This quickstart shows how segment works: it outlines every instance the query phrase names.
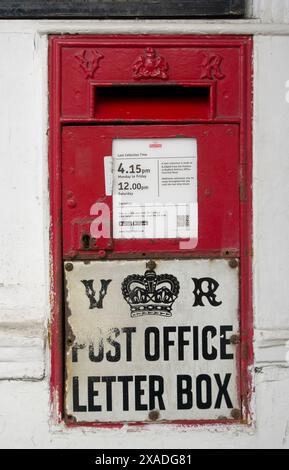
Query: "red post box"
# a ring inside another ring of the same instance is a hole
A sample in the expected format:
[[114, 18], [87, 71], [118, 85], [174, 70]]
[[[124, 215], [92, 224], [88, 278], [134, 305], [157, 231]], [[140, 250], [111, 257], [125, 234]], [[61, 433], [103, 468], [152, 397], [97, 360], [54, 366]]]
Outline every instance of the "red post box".
[[[52, 394], [54, 403], [68, 424], [117, 425], [124, 423], [171, 422], [192, 423], [249, 421], [250, 378], [249, 369], [252, 362], [251, 237], [251, 37], [197, 36], [55, 36], [50, 39], [50, 171], [52, 282], [53, 296], [52, 349]], [[65, 353], [63, 358], [62, 336], [65, 342]]]

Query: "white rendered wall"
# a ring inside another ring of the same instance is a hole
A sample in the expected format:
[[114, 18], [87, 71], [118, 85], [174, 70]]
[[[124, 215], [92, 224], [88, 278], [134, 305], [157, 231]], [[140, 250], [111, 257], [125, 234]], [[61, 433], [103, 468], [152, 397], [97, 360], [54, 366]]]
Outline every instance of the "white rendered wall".
[[[269, 6], [278, 2], [254, 1], [254, 15], [262, 19], [224, 23], [192, 21], [179, 22], [95, 21], [0, 21], [0, 104], [0, 204], [1, 210], [0, 249], [0, 448], [30, 447], [105, 448], [109, 447], [198, 448], [214, 447], [218, 448], [279, 447], [289, 448], [289, 363], [285, 360], [289, 349], [289, 306], [287, 281], [289, 277], [289, 217], [288, 212], [289, 190], [289, 54], [288, 1], [281, 2], [287, 5], [282, 14]], [[124, 428], [120, 430], [86, 429], [67, 429], [63, 426], [52, 424], [49, 407], [49, 349], [46, 345], [46, 332], [50, 314], [49, 297], [49, 208], [47, 156], [47, 35], [51, 32], [71, 32], [106, 33], [110, 32], [211, 33], [256, 34], [254, 40], [254, 177], [253, 182], [254, 204], [254, 296], [255, 340], [255, 391], [252, 406], [254, 413], [254, 425], [250, 427], [217, 427], [180, 428], [162, 425], [152, 425], [144, 430]]]
[[249, 13], [253, 14], [253, 17], [260, 18], [262, 22], [267, 23], [265, 22], [274, 23], [288, 23], [289, 19], [289, 0], [253, 0]]

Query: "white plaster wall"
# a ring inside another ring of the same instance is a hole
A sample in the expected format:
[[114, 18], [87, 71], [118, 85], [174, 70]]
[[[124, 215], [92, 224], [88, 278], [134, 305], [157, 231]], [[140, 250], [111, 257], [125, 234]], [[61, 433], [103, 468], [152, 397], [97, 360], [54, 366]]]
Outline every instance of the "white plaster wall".
[[[289, 307], [287, 281], [289, 277], [289, 218], [288, 211], [289, 189], [288, 179], [289, 171], [289, 98], [285, 96], [289, 90], [289, 39], [289, 28], [284, 14], [268, 19], [269, 9], [261, 11], [260, 6], [265, 2], [255, 1], [254, 12], [260, 19], [225, 23], [192, 21], [176, 22], [98, 21], [0, 21], [0, 104], [0, 202], [1, 212], [0, 241], [1, 245], [0, 258], [0, 448], [32, 447], [89, 448], [125, 447], [184, 448], [244, 448], [289, 447], [289, 366], [285, 356], [289, 350]], [[254, 424], [250, 427], [215, 427], [181, 428], [153, 425], [144, 430], [125, 428], [120, 430], [82, 429], [69, 430], [52, 422], [49, 407], [49, 351], [46, 347], [46, 326], [49, 319], [48, 234], [49, 221], [47, 155], [47, 34], [51, 32], [96, 32], [225, 33], [255, 34], [254, 61], [255, 67], [254, 90], [254, 290], [255, 346], [255, 391], [252, 406], [254, 413]]]
[[251, 7], [248, 12], [250, 16], [252, 15], [257, 18], [260, 18], [262, 22], [267, 23], [265, 22], [274, 23], [288, 23], [289, 19], [289, 0], [253, 0]]

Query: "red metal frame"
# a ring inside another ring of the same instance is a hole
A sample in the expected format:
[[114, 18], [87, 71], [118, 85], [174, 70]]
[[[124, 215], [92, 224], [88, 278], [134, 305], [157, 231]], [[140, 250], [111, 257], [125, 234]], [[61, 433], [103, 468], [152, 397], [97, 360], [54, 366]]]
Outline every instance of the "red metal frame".
[[[90, 97], [90, 118], [61, 117], [61, 97], [62, 93], [61, 58], [63, 48], [79, 46], [88, 47], [93, 44], [105, 46], [122, 43], [128, 45], [136, 44], [143, 47], [150, 45], [157, 47], [167, 46], [186, 47], [190, 44], [200, 48], [217, 47], [215, 48], [234, 47], [239, 48], [241, 60], [240, 67], [244, 75], [239, 88], [242, 119], [218, 116], [218, 119], [210, 119], [205, 122], [240, 123], [240, 244], [240, 260], [241, 264], [240, 287], [240, 320], [241, 342], [238, 352], [240, 367], [240, 378], [239, 382], [243, 416], [243, 423], [251, 423], [250, 404], [252, 389], [251, 367], [253, 363], [253, 318], [252, 295], [252, 109], [252, 38], [248, 36], [94, 36], [52, 36], [49, 41], [49, 95], [50, 99], [49, 110], [49, 163], [50, 223], [51, 309], [51, 402], [56, 422], [63, 419], [64, 383], [64, 346], [63, 342], [64, 334], [62, 265], [63, 267], [62, 242], [62, 219], [61, 200], [62, 196], [61, 179], [61, 139], [62, 125], [67, 123], [76, 124], [96, 122], [91, 116], [92, 108]], [[173, 424], [187, 425], [222, 424], [238, 423], [238, 420], [220, 421], [174, 421]], [[84, 423], [85, 426], [108, 427], [122, 427], [123, 423]], [[214, 82], [212, 88], [215, 106], [216, 99]], [[137, 422], [129, 425], [136, 426], [147, 424]], [[217, 253], [206, 253], [207, 256], [213, 256]], [[198, 257], [206, 254], [199, 252]], [[75, 426], [72, 422], [67, 424]], [[95, 87], [93, 81], [91, 87]], [[226, 256], [231, 257], [229, 252]]]

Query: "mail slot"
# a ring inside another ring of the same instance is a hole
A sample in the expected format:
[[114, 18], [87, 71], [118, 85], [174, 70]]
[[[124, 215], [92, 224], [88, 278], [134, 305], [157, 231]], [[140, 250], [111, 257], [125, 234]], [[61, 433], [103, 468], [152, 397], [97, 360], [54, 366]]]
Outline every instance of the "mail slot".
[[50, 153], [51, 246], [53, 303], [51, 392], [58, 416], [69, 425], [114, 426], [155, 423], [247, 423], [250, 419], [250, 366], [252, 362], [251, 229], [251, 37], [151, 36], [144, 37], [128, 36], [56, 36], [50, 38]]

